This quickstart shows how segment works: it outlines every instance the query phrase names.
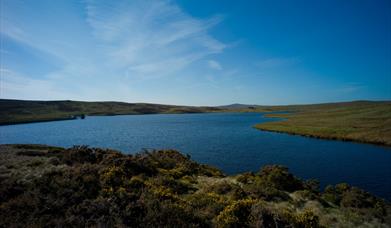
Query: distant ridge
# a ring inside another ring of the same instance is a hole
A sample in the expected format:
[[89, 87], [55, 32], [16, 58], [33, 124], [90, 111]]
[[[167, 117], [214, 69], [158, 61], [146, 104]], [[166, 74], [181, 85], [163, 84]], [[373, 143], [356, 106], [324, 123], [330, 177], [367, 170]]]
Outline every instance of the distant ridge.
[[234, 104], [225, 105], [221, 106], [217, 106], [218, 108], [227, 109], [245, 109], [251, 107], [263, 107], [259, 105], [255, 105], [247, 104], [234, 103]]
[[200, 113], [221, 112], [260, 112], [289, 111], [293, 112], [300, 111], [323, 111], [339, 108], [346, 108], [350, 107], [356, 111], [365, 107], [375, 105], [390, 105], [391, 101], [357, 101], [333, 103], [311, 104], [287, 105], [262, 105], [233, 103], [233, 104], [212, 107], [210, 106], [187, 106], [144, 103], [132, 103], [109, 101], [83, 101], [61, 100], [48, 101], [26, 100], [0, 99], [0, 125], [26, 123], [47, 121], [76, 119], [81, 116], [98, 116], [121, 115], [148, 114]]
[[154, 104], [144, 103], [136, 103], [114, 102], [110, 101], [98, 102], [72, 101], [71, 100], [49, 101], [14, 100], [10, 99], [0, 99], [0, 125], [24, 123], [74, 119], [80, 116], [87, 116], [91, 115], [98, 116], [121, 115], [144, 114], [175, 113], [198, 113], [222, 111], [222, 108], [212, 107], [181, 106], [173, 105]]

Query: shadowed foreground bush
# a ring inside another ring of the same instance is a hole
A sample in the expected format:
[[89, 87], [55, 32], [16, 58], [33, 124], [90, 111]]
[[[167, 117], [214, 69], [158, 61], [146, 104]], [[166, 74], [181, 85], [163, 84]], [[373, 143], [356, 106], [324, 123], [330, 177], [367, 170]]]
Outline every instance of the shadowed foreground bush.
[[34, 145], [2, 146], [0, 148], [0, 227], [164, 227], [345, 227], [361, 225], [379, 227], [390, 225], [390, 205], [362, 190], [345, 184], [327, 187], [324, 192], [320, 192], [317, 181], [303, 181], [292, 175], [287, 168], [280, 166], [265, 166], [257, 173], [246, 173], [233, 176], [224, 176], [218, 169], [193, 162], [189, 157], [172, 150], [148, 151], [134, 155], [124, 155], [117, 151], [79, 146], [67, 149]]

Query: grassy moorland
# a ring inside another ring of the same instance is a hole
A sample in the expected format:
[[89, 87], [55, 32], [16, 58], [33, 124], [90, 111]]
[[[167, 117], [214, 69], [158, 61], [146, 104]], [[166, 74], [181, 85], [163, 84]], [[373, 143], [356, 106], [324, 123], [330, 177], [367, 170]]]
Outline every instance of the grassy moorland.
[[328, 139], [346, 140], [386, 145], [391, 146], [391, 101], [383, 102], [356, 101], [358, 102], [335, 103], [311, 105], [281, 106], [271, 108], [276, 111], [278, 110], [291, 111], [286, 114], [269, 114], [268, 117], [279, 117], [284, 119], [280, 121], [262, 123], [255, 126], [258, 129], [277, 132], [281, 132], [306, 136]]
[[203, 107], [181, 106], [155, 104], [139, 103], [109, 102], [92, 102], [70, 101], [38, 101], [16, 100], [12, 100], [0, 99], [0, 125], [11, 124], [47, 121], [72, 119], [79, 115], [113, 115], [136, 114], [176, 113], [193, 113], [212, 112], [221, 110], [222, 109], [211, 107]]
[[292, 175], [285, 167], [273, 165], [261, 168], [259, 172], [226, 176], [216, 168], [196, 163], [178, 152], [170, 150], [145, 152], [134, 155], [125, 155], [116, 151], [80, 146], [67, 149], [38, 145], [0, 145], [0, 227], [166, 227], [358, 227], [387, 227], [391, 225], [391, 205], [387, 202], [355, 187], [344, 184], [327, 187], [324, 191], [320, 191], [317, 180], [303, 181]]

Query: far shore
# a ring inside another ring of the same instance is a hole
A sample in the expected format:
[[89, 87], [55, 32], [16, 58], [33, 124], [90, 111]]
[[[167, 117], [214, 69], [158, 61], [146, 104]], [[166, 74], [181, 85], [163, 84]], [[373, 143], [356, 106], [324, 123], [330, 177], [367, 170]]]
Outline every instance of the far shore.
[[316, 138], [333, 140], [350, 141], [387, 146], [391, 147], [391, 102], [374, 103], [366, 102], [362, 102], [349, 105], [319, 106], [305, 106], [297, 108], [295, 112], [280, 114], [267, 114], [266, 117], [284, 118], [283, 120], [266, 122], [253, 126], [260, 130], [297, 135]]
[[271, 121], [255, 125], [254, 127], [260, 130], [332, 140], [350, 141], [380, 145], [391, 146], [391, 101], [361, 101], [334, 103], [303, 105], [271, 106], [250, 105], [234, 104], [234, 105], [211, 107], [181, 106], [156, 104], [138, 103], [110, 102], [55, 101], [40, 101], [8, 100], [0, 99], [0, 125], [8, 125], [55, 121], [66, 120], [73, 120], [83, 116], [103, 116], [126, 115], [163, 114], [215, 113], [220, 112], [250, 112], [269, 113], [265, 117], [272, 117], [283, 118], [283, 120], [277, 121]]

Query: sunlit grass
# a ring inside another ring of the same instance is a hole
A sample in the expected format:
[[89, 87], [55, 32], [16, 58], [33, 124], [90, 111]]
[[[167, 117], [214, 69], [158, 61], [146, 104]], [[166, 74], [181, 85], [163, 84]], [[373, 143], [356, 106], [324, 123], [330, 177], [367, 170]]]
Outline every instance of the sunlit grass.
[[257, 124], [255, 127], [262, 130], [281, 132], [306, 136], [323, 138], [328, 139], [349, 140], [370, 143], [391, 145], [391, 102], [354, 102], [343, 105], [338, 104], [334, 105], [323, 105], [286, 107], [288, 111], [295, 111], [288, 114], [269, 114], [268, 117], [275, 117], [284, 118], [284, 120]]

